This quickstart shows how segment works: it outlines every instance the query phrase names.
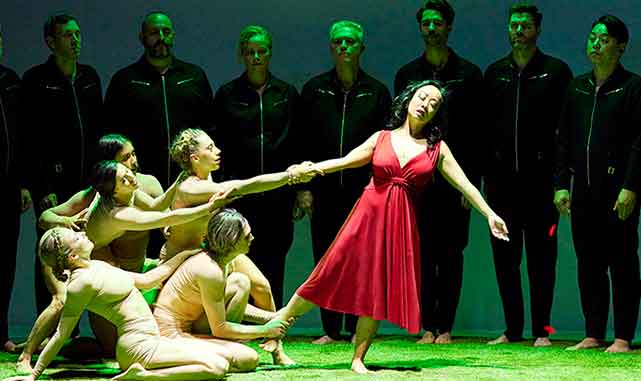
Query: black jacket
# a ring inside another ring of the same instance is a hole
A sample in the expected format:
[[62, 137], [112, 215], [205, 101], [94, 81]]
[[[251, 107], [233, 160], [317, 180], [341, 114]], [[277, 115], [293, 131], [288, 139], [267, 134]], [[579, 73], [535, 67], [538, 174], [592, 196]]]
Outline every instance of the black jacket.
[[[296, 138], [299, 159], [320, 161], [344, 156], [364, 142], [377, 131], [384, 129], [391, 103], [391, 99], [388, 89], [379, 81], [370, 76], [362, 70], [358, 72], [357, 81], [349, 91], [344, 92], [337, 77], [336, 70], [332, 69], [309, 80], [303, 87], [300, 104], [297, 111]], [[369, 166], [342, 171], [317, 178], [312, 183], [313, 191], [342, 192], [355, 200], [362, 192], [364, 186], [368, 183], [370, 175]]]
[[33, 168], [39, 168], [37, 176], [31, 179], [29, 186], [35, 200], [54, 192], [60, 200], [70, 197], [73, 193], [86, 187], [86, 180], [94, 160], [94, 149], [98, 136], [102, 113], [102, 95], [100, 78], [95, 70], [87, 65], [77, 64], [77, 72], [73, 82], [64, 76], [55, 63], [54, 57], [50, 56], [45, 63], [31, 68], [23, 74], [23, 83], [25, 127], [28, 137], [34, 139], [34, 145], [28, 144], [30, 153], [23, 153]]
[[250, 86], [246, 73], [219, 88], [214, 99], [216, 123], [214, 141], [222, 150], [222, 164], [226, 179], [238, 179], [251, 177], [260, 174], [283, 171], [296, 160], [291, 153], [290, 132], [294, 117], [294, 111], [299, 98], [297, 90], [289, 84], [273, 76], [269, 78], [261, 95]]
[[638, 146], [638, 139], [641, 132], [641, 78], [619, 66], [597, 92], [592, 72], [579, 76], [571, 82], [566, 94], [561, 115], [557, 140], [556, 173], [555, 183], [556, 189], [569, 189], [571, 175], [574, 174], [574, 189], [580, 191], [589, 188], [598, 194], [616, 197], [622, 187], [637, 192], [641, 191], [641, 181], [639, 177]]
[[179, 173], [177, 165], [171, 164], [169, 149], [171, 142], [180, 131], [187, 128], [201, 128], [209, 131], [213, 124], [212, 118], [213, 110], [213, 95], [209, 81], [203, 70], [197, 66], [175, 58], [165, 74], [161, 75], [143, 56], [136, 62], [118, 71], [112, 78], [105, 97], [105, 106], [109, 123], [105, 128], [105, 133], [114, 132], [122, 133], [131, 138], [136, 149], [141, 167], [145, 173], [149, 173], [157, 177], [166, 188]]
[[4, 66], [0, 65], [0, 178], [5, 179], [11, 179], [12, 182], [18, 181], [23, 174], [20, 173], [21, 157], [18, 156], [20, 148], [20, 129], [19, 118], [21, 103], [21, 84], [18, 75], [12, 70]]
[[480, 105], [480, 89], [482, 82], [482, 72], [478, 66], [457, 55], [451, 48], [450, 55], [446, 64], [441, 70], [437, 71], [429, 64], [423, 55], [417, 58], [399, 69], [395, 76], [394, 85], [395, 95], [397, 96], [412, 82], [433, 79], [437, 80], [444, 84], [447, 91], [446, 95], [447, 129], [444, 133], [443, 138], [450, 148], [457, 161], [471, 181], [478, 185], [480, 181], [479, 155], [483, 151], [481, 142], [482, 132], [481, 116], [479, 115]]
[[511, 179], [515, 174], [520, 173], [531, 179], [535, 177], [552, 187], [554, 167], [555, 139], [561, 107], [566, 89], [572, 78], [572, 73], [567, 64], [556, 58], [547, 55], [538, 50], [521, 72], [511, 54], [490, 65], [485, 72], [484, 85], [484, 98], [488, 114], [485, 118], [487, 127], [486, 134], [488, 138], [488, 162], [484, 166], [488, 181], [500, 183]]

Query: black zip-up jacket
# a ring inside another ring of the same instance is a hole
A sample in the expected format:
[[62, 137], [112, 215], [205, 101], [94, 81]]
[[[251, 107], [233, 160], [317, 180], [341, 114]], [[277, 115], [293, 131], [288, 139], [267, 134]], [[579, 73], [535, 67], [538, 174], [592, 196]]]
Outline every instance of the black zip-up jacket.
[[34, 200], [38, 200], [49, 194], [54, 193], [60, 198], [66, 196], [70, 197], [74, 192], [84, 188], [94, 160], [95, 147], [98, 137], [102, 114], [102, 94], [100, 78], [94, 68], [87, 65], [77, 64], [76, 75], [73, 81], [64, 76], [56, 64], [53, 55], [46, 62], [29, 69], [23, 74], [23, 100], [26, 135], [33, 139], [33, 145], [28, 144], [32, 153], [25, 155], [32, 168], [39, 168], [36, 177], [32, 177], [28, 187], [34, 194]]
[[200, 67], [175, 58], [166, 72], [162, 76], [143, 56], [136, 62], [118, 71], [112, 78], [105, 97], [105, 106], [110, 124], [105, 127], [105, 132], [120, 132], [131, 138], [137, 151], [141, 167], [145, 173], [149, 173], [157, 177], [164, 187], [168, 187], [179, 173], [178, 166], [171, 163], [169, 148], [177, 133], [186, 128], [201, 128], [209, 132], [213, 124], [213, 93], [207, 76]]
[[395, 95], [397, 96], [412, 82], [433, 79], [438, 80], [446, 86], [446, 96], [447, 128], [443, 137], [458, 162], [471, 182], [478, 186], [480, 182], [479, 156], [483, 149], [481, 116], [479, 114], [481, 100], [480, 89], [482, 82], [482, 73], [479, 67], [456, 54], [453, 49], [449, 49], [450, 53], [447, 63], [441, 70], [435, 70], [422, 55], [400, 68], [396, 74], [394, 82]]
[[[383, 84], [360, 69], [357, 75], [357, 81], [349, 91], [343, 91], [334, 68], [309, 80], [303, 87], [300, 104], [297, 111], [296, 138], [299, 159], [304, 160], [320, 161], [345, 156], [353, 149], [363, 143], [375, 132], [384, 129], [391, 103], [391, 97], [387, 88]], [[335, 191], [347, 193], [345, 197], [358, 198], [369, 181], [370, 173], [369, 165], [361, 168], [346, 170], [318, 177], [311, 184], [313, 191], [331, 192]]]
[[559, 125], [557, 140], [556, 173], [555, 183], [556, 189], [569, 189], [571, 176], [574, 173], [574, 189], [580, 191], [589, 188], [594, 193], [615, 198], [622, 187], [637, 192], [641, 191], [641, 180], [639, 176], [639, 138], [641, 131], [641, 77], [626, 70], [620, 65], [597, 91], [592, 72], [579, 76], [570, 83], [565, 97]]
[[554, 169], [555, 139], [563, 97], [573, 75], [567, 64], [560, 60], [545, 54], [537, 49], [536, 53], [524, 68], [520, 71], [511, 53], [489, 66], [485, 73], [484, 82], [486, 109], [490, 114], [486, 117], [487, 133], [489, 141], [487, 163], [484, 167], [487, 179], [493, 183], [510, 182], [514, 175], [518, 173], [525, 174], [530, 178], [534, 176], [552, 187]]
[[21, 158], [26, 155], [19, 156], [20, 144], [20, 129], [19, 118], [21, 103], [21, 85], [20, 80], [16, 72], [4, 66], [0, 65], [0, 178], [14, 182], [18, 181], [22, 183], [20, 170], [21, 164]]
[[295, 158], [291, 155], [290, 130], [293, 122], [295, 108], [299, 98], [297, 90], [291, 85], [271, 75], [268, 80], [261, 95], [250, 85], [246, 73], [219, 88], [214, 99], [216, 123], [214, 141], [222, 150], [222, 167], [226, 179], [239, 179], [251, 177], [260, 174], [282, 171], [295, 162]]

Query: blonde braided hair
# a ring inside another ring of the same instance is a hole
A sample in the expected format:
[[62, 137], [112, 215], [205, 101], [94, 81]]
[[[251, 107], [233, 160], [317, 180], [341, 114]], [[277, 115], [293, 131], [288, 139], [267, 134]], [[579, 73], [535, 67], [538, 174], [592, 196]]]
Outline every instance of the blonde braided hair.
[[55, 278], [65, 283], [69, 276], [64, 272], [67, 266], [67, 257], [70, 251], [69, 248], [64, 246], [62, 242], [62, 233], [68, 229], [60, 227], [54, 227], [54, 228], [47, 230], [42, 237], [39, 244], [39, 255], [42, 262], [50, 266]]
[[202, 130], [197, 128], [189, 128], [181, 131], [176, 137], [172, 143], [170, 149], [170, 155], [173, 161], [180, 165], [183, 170], [190, 173], [192, 172], [190, 156], [196, 152], [199, 143], [197, 138], [206, 133]]

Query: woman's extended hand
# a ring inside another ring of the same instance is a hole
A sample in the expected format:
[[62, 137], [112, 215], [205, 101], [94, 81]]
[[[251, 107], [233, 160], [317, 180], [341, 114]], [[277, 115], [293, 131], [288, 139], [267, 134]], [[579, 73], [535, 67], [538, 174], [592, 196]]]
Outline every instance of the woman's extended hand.
[[494, 214], [490, 214], [487, 219], [492, 235], [501, 240], [509, 241], [508, 231], [507, 227], [505, 223], [498, 215]]

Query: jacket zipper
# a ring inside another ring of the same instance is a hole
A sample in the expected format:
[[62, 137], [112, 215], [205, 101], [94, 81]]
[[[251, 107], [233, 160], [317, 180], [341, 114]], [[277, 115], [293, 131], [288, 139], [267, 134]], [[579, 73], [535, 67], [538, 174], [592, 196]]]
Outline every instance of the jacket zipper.
[[515, 124], [514, 139], [515, 161], [515, 169], [518, 174], [519, 171], [519, 164], [518, 141], [518, 131], [519, 119], [520, 97], [521, 71], [519, 71], [517, 75], [516, 101], [515, 114]]
[[81, 153], [80, 162], [80, 176], [79, 181], [82, 185], [82, 179], [84, 172], [85, 153], [84, 136], [84, 129], [79, 107], [78, 97], [75, 88], [73, 79], [70, 83], [73, 97], [76, 111], [76, 116], [77, 116], [80, 135], [80, 149]]
[[[346, 110], [347, 98], [350, 90], [343, 92], [343, 103], [342, 114], [340, 134], [339, 151], [339, 157], [343, 157], [344, 134], [345, 121], [346, 115]], [[340, 171], [339, 182], [340, 186], [343, 187], [343, 171]]]
[[8, 175], [9, 173], [9, 164], [11, 155], [10, 154], [11, 146], [10, 142], [9, 129], [4, 106], [3, 100], [1, 94], [0, 95], [0, 113], [2, 114], [2, 118], [7, 145], [6, 155], [5, 174]]
[[587, 151], [586, 160], [587, 182], [588, 188], [591, 184], [590, 171], [590, 148], [592, 131], [593, 127], [595, 110], [596, 110], [598, 92], [600, 87], [596, 86], [595, 88], [593, 105], [590, 118], [590, 126], [588, 135], [586, 151]]
[[264, 130], [263, 107], [263, 102], [262, 93], [258, 92], [259, 98], [260, 120], [260, 173], [264, 175]]
[[167, 179], [166, 186], [169, 186], [171, 184], [170, 171], [170, 156], [169, 152], [171, 143], [170, 140], [171, 139], [170, 135], [169, 114], [167, 100], [166, 85], [166, 81], [164, 73], [161, 77], [162, 90], [163, 98], [163, 104], [165, 120], [165, 126], [167, 141], [167, 159], [166, 164], [167, 162], [166, 171]]

